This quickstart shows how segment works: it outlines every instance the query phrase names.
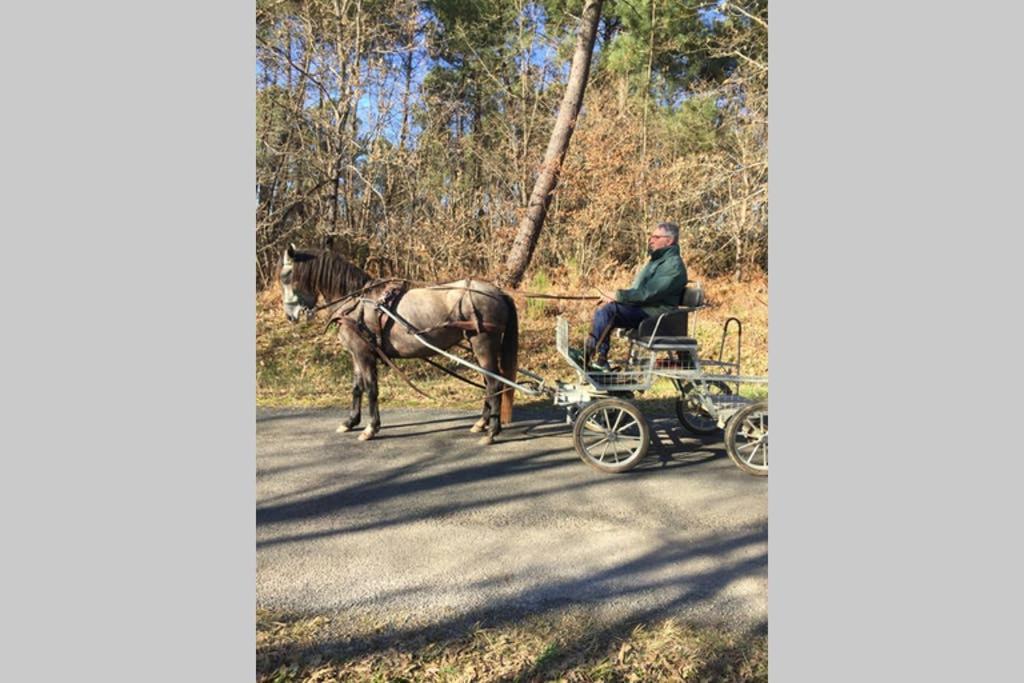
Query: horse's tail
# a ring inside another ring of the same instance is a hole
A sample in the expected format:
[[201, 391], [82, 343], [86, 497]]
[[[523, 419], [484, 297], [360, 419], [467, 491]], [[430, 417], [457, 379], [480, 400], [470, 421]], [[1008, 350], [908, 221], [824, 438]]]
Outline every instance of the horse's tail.
[[[500, 371], [502, 376], [510, 381], [516, 381], [518, 366], [518, 317], [515, 302], [508, 294], [502, 293], [502, 297], [508, 307], [508, 317], [502, 340], [500, 363]], [[515, 389], [505, 384], [506, 388], [502, 391], [501, 400], [500, 420], [504, 424], [511, 423], [515, 393]]]

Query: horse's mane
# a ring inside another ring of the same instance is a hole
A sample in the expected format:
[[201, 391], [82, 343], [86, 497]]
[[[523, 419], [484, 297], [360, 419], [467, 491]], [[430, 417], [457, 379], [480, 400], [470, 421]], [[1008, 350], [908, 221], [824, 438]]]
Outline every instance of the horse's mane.
[[318, 291], [326, 298], [333, 298], [346, 295], [361, 288], [372, 279], [370, 275], [331, 249], [327, 248], [314, 251], [296, 252], [294, 258], [293, 281], [296, 286], [308, 291]]

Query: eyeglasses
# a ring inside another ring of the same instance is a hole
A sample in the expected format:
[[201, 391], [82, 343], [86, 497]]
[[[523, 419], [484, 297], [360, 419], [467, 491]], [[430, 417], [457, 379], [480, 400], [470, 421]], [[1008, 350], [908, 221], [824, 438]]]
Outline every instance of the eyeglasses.
[[662, 239], [671, 239], [671, 235], [656, 234], [652, 234], [648, 237], [651, 239], [659, 238]]

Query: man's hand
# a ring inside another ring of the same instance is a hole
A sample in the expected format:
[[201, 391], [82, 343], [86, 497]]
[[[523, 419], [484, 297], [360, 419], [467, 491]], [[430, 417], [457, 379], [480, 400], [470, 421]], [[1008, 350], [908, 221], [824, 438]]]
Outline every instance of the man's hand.
[[600, 297], [599, 306], [604, 305], [615, 302], [615, 298], [599, 288], [595, 287], [593, 288], [599, 293]]

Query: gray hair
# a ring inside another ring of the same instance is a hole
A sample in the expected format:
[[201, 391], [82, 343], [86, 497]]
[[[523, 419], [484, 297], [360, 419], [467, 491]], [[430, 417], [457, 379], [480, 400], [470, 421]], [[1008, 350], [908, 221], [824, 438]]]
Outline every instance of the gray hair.
[[673, 238], [673, 244], [678, 244], [680, 228], [677, 224], [669, 222], [662, 222], [657, 225], [657, 228], [663, 231]]

